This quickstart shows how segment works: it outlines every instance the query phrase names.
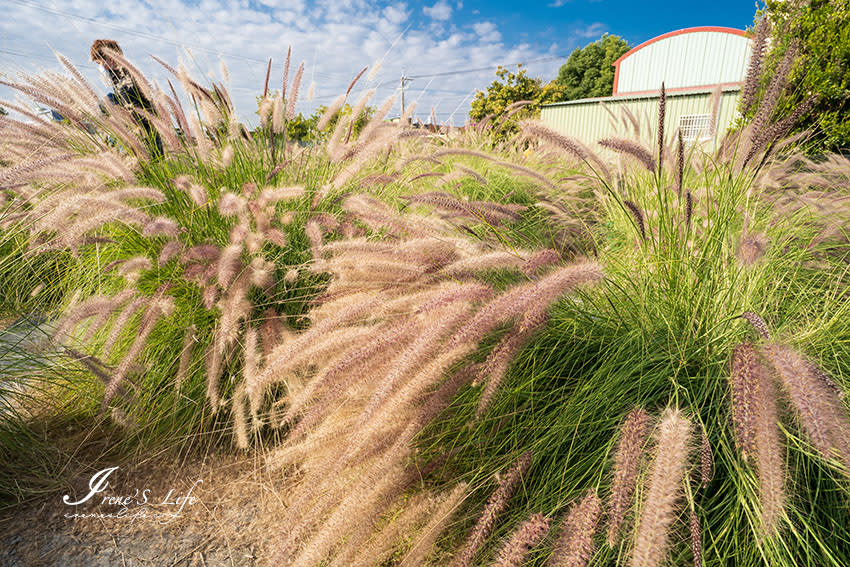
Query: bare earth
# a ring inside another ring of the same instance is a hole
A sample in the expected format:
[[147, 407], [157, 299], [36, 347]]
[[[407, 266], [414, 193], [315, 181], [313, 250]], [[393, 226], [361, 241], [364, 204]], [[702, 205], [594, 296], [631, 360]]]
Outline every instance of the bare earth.
[[[63, 502], [64, 491], [0, 512], [0, 565], [5, 567], [68, 566], [106, 567], [119, 566], [208, 566], [249, 567], [266, 564], [271, 546], [281, 535], [279, 522], [284, 506], [282, 499], [285, 481], [279, 473], [273, 479], [263, 472], [260, 459], [216, 456], [192, 463], [168, 462], [122, 465], [107, 477], [108, 487], [82, 504], [73, 507]], [[70, 487], [69, 502], [76, 502], [88, 495], [92, 472], [88, 476], [72, 479]], [[103, 498], [128, 498], [124, 517], [65, 517], [75, 514], [115, 515], [122, 507], [114, 499], [112, 504]]]

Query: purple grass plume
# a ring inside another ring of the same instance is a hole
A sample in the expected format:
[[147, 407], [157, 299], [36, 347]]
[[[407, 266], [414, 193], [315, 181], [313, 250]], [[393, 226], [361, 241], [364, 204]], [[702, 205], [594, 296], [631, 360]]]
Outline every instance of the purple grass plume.
[[621, 428], [615, 456], [612, 490], [608, 502], [608, 512], [607, 543], [612, 547], [616, 544], [621, 526], [626, 515], [632, 504], [632, 497], [634, 493], [639, 472], [641, 459], [651, 423], [650, 415], [643, 408], [635, 408], [626, 418]]

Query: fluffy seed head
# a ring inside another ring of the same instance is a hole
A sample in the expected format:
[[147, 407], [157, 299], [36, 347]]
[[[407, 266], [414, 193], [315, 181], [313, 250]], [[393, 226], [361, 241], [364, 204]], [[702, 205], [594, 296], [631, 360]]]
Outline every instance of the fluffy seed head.
[[551, 567], [585, 567], [592, 556], [594, 551], [593, 539], [601, 512], [601, 502], [595, 490], [591, 489], [576, 503], [572, 507], [561, 529], [550, 563]]
[[245, 199], [230, 192], [226, 192], [221, 195], [219, 206], [219, 210], [222, 215], [227, 217], [236, 215], [244, 210], [246, 204]]
[[845, 473], [850, 474], [850, 423], [845, 406], [836, 392], [836, 388], [819, 368], [793, 349], [785, 345], [777, 344], [768, 344], [763, 347], [762, 352], [774, 371], [796, 414], [799, 423], [814, 447], [824, 458], [837, 460], [843, 465]]
[[628, 200], [624, 200], [623, 203], [631, 214], [640, 232], [642, 240], [646, 240], [647, 236], [644, 215], [640, 208], [633, 202]]
[[693, 557], [695, 567], [702, 567], [702, 538], [700, 521], [695, 511], [691, 508], [690, 513], [690, 520], [689, 524], [691, 540], [691, 546]]
[[226, 290], [230, 285], [241, 268], [241, 263], [240, 258], [242, 250], [241, 246], [237, 244], [231, 244], [223, 249], [218, 265], [218, 274], [217, 274], [219, 285]]
[[620, 153], [624, 153], [633, 157], [639, 161], [648, 171], [654, 173], [656, 169], [656, 165], [655, 160], [647, 149], [638, 143], [630, 140], [619, 138], [607, 138], [609, 139], [600, 140], [599, 144], [604, 147]]
[[732, 396], [732, 412], [738, 448], [745, 460], [753, 454], [755, 447], [755, 424], [760, 384], [765, 381], [765, 370], [753, 345], [745, 342], [740, 344], [733, 349], [730, 383]]
[[529, 551], [537, 545], [549, 532], [549, 519], [538, 513], [533, 515], [517, 529], [498, 553], [497, 560], [493, 563], [493, 567], [520, 567], [524, 562]]
[[779, 435], [775, 387], [756, 349], [749, 343], [742, 343], [733, 350], [732, 379], [733, 417], [738, 445], [745, 459], [753, 458], [758, 471], [759, 493], [762, 510], [762, 524], [765, 532], [773, 531], [784, 507], [784, 481], [785, 471], [784, 454]]
[[751, 311], [746, 311], [741, 314], [741, 318], [742, 318], [749, 322], [763, 339], [770, 339], [770, 334], [766, 322], [757, 314]]
[[664, 139], [664, 132], [666, 108], [666, 91], [664, 82], [662, 82], [659, 99], [659, 115], [657, 133], [657, 141], [659, 156], [659, 163], [663, 163], [663, 158], [665, 146]]
[[493, 530], [497, 518], [506, 507], [521, 481], [531, 462], [531, 452], [526, 452], [511, 467], [500, 481], [496, 491], [492, 494], [483, 511], [462, 549], [456, 556], [452, 563], [452, 567], [468, 567], [481, 547]]
[[631, 563], [633, 567], [655, 567], [662, 564], [666, 558], [669, 530], [676, 516], [676, 505], [679, 499], [688, 459], [688, 447], [691, 434], [691, 424], [678, 409], [666, 409], [662, 416], [657, 430], [657, 445], [655, 459], [648, 476], [643, 507], [636, 529], [636, 534]]
[[179, 232], [179, 228], [176, 222], [166, 217], [157, 217], [144, 226], [142, 234], [145, 236], [161, 236], [176, 237]]
[[700, 452], [701, 464], [700, 470], [701, 474], [701, 486], [706, 489], [713, 476], [714, 464], [712, 449], [709, 438], [704, 429], [703, 428], [701, 438], [701, 448]]
[[536, 252], [526, 260], [525, 265], [522, 267], [522, 271], [527, 274], [532, 274], [541, 268], [548, 265], [556, 264], [560, 262], [560, 257], [556, 250], [550, 249], [544, 249]]
[[632, 498], [636, 485], [644, 445], [649, 431], [650, 417], [648, 413], [641, 408], [636, 408], [626, 418], [621, 429], [615, 457], [614, 475], [612, 488], [608, 506], [609, 524], [607, 530], [607, 542], [612, 548], [616, 543], [619, 531], [628, 510], [631, 506]]

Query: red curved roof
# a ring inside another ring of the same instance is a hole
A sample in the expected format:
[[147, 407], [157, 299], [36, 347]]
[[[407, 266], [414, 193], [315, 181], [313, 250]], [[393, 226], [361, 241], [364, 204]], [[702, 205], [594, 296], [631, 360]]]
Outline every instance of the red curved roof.
[[686, 28], [666, 33], [648, 40], [633, 48], [624, 54], [613, 63], [614, 66], [618, 66], [622, 60], [642, 49], [658, 41], [671, 37], [690, 33], [705, 32], [710, 32], [727, 33], [744, 37], [748, 37], [745, 31], [733, 28], [714, 26], [701, 26], [697, 27]]
[[746, 31], [733, 28], [718, 26], [699, 26], [672, 31], [653, 38], [642, 43], [628, 51], [616, 60], [613, 64], [615, 68], [615, 73], [613, 93], [617, 95], [618, 89], [619, 67], [622, 61], [636, 52], [658, 41], [679, 35], [702, 32], [709, 32], [726, 33], [743, 37], [748, 37]]

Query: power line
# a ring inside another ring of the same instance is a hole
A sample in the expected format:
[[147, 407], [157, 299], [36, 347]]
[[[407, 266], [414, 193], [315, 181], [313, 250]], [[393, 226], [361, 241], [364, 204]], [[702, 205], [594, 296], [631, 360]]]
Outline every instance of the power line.
[[148, 33], [139, 31], [105, 22], [99, 20], [60, 10], [54, 9], [32, 2], [28, 2], [24, 0], [9, 0], [16, 4], [32, 8], [52, 14], [67, 17], [94, 24], [119, 31], [142, 38], [160, 41], [179, 47], [189, 47], [197, 50], [220, 55], [227, 55], [234, 58], [249, 61], [261, 63], [266, 63], [265, 60], [258, 59], [227, 53], [197, 45], [193, 45]]
[[[56, 15], [67, 17], [109, 28], [142, 38], [160, 41], [179, 47], [187, 47], [197, 50], [218, 55], [225, 55], [231, 58], [266, 64], [267, 60], [239, 55], [194, 44], [178, 41], [146, 32], [142, 32], [66, 11], [50, 8], [40, 4], [23, 0], [9, 0], [16, 4], [32, 8]], [[528, 61], [476, 68], [456, 70], [437, 73], [407, 76], [411, 79], [437, 77], [490, 71], [502, 67], [511, 67], [517, 65], [526, 65], [534, 63], [556, 60], [565, 59], [568, 55], [555, 55]], [[327, 78], [335, 78], [343, 75], [334, 75], [316, 72], [316, 76]]]
[[[129, 35], [160, 42], [184, 48], [189, 48], [199, 51], [240, 60], [266, 64], [266, 60], [236, 54], [187, 43], [105, 22], [78, 14], [48, 7], [38, 3], [25, 0], [9, 0], [13, 3], [55, 15], [78, 20], [84, 22], [120, 31]], [[462, 69], [403, 77], [402, 84], [411, 79], [431, 79], [425, 89], [420, 92], [417, 101], [424, 95], [434, 78], [441, 77], [477, 73], [494, 70], [500, 67], [510, 67], [514, 65], [528, 65], [534, 63], [565, 59], [567, 55], [555, 55], [523, 62], [475, 68]], [[470, 95], [464, 92], [443, 90], [430, 90], [434, 94], [442, 94], [441, 100], [456, 98], [464, 98], [452, 114], [456, 113]], [[45, 60], [52, 59], [47, 57], [13, 50], [2, 49], [0, 52], [13, 56], [35, 58]], [[320, 73], [314, 71], [314, 75], [327, 79], [334, 79], [343, 75]], [[319, 96], [315, 100], [335, 99], [335, 95]], [[231, 90], [246, 91], [255, 90], [243, 87], [231, 87]], [[391, 88], [391, 84], [383, 86], [379, 83], [377, 90]], [[388, 53], [404, 34], [403, 33], [394, 41]], [[417, 92], [419, 89], [410, 89], [410, 92]], [[405, 89], [401, 86], [402, 96]]]
[[438, 73], [409, 76], [408, 78], [412, 79], [436, 77], [473, 73], [495, 70], [499, 67], [511, 67], [517, 65], [527, 65], [533, 63], [555, 60], [565, 59], [568, 56], [562, 55], [557, 55], [528, 61], [508, 64], [470, 69], [457, 70]]
[[[48, 56], [37, 54], [19, 51], [4, 49], [0, 48], [0, 53], [12, 56], [50, 61], [58, 63], [57, 59]], [[75, 66], [80, 67], [93, 69], [97, 69], [97, 67], [89, 64], [75, 64]]]
[[[47, 7], [38, 3], [25, 0], [9, 0], [19, 5], [36, 9], [48, 13], [78, 20], [123, 32], [127, 34], [146, 39], [160, 41], [178, 47], [186, 47], [200, 51], [221, 56], [225, 55], [231, 58], [241, 60], [266, 64], [266, 60], [241, 55], [205, 47], [201, 45], [187, 43], [145, 32], [135, 30], [74, 13]], [[455, 70], [429, 74], [413, 75], [406, 77], [410, 79], [429, 78], [491, 71], [500, 67], [511, 67], [515, 65], [526, 65], [539, 62], [566, 59], [567, 55], [555, 55], [522, 62], [475, 68]], [[314, 71], [314, 75], [323, 78], [337, 78], [343, 75], [327, 74]]]
[[[48, 13], [74, 19], [123, 32], [127, 34], [146, 39], [164, 42], [177, 47], [187, 47], [195, 50], [235, 59], [266, 64], [268, 60], [254, 58], [214, 49], [171, 39], [146, 32], [139, 31], [109, 23], [93, 18], [48, 7], [37, 3], [24, 0], [9, 0], [19, 5], [36, 9]], [[335, 78], [334, 75], [316, 72], [316, 76], [327, 78]]]

